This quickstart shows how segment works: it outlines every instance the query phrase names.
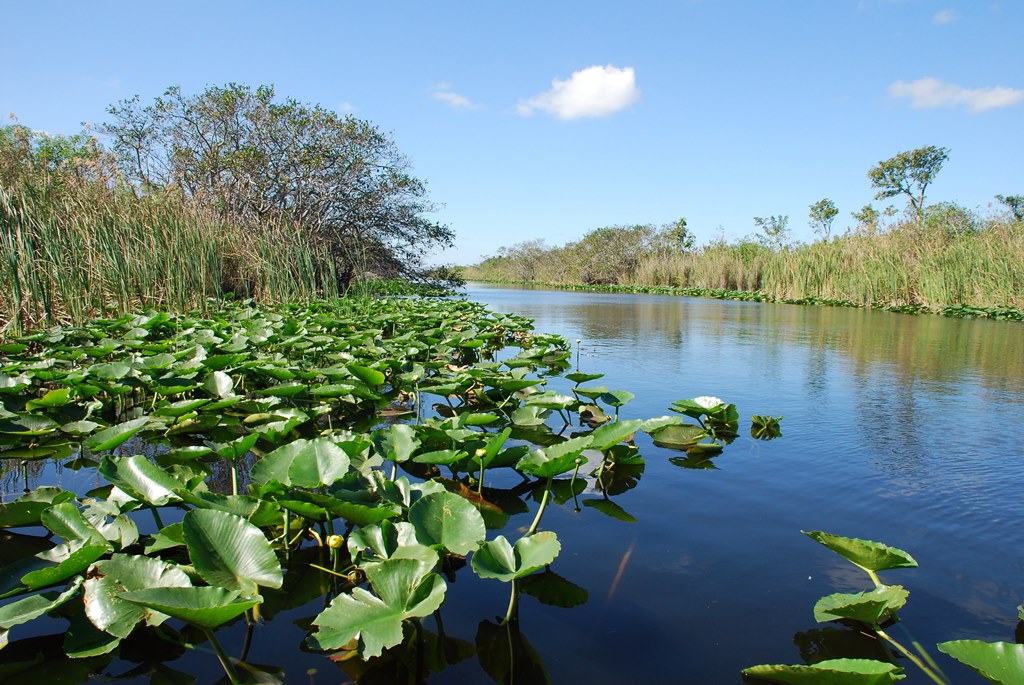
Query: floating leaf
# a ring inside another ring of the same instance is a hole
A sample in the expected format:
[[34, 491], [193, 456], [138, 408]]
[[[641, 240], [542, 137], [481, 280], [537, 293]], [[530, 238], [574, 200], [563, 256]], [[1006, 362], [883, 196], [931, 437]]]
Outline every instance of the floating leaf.
[[629, 420], [625, 421], [619, 421], [599, 427], [590, 434], [592, 441], [588, 448], [602, 451], [606, 450], [626, 440], [642, 427], [644, 422], [640, 420]]
[[41, 514], [53, 505], [75, 499], [74, 493], [52, 486], [45, 486], [36, 489], [7, 504], [0, 504], [0, 527], [4, 528], [37, 525], [41, 523]]
[[419, 561], [407, 559], [385, 560], [366, 569], [366, 575], [376, 595], [356, 586], [350, 594], [341, 594], [312, 621], [319, 628], [310, 638], [322, 649], [341, 649], [357, 636], [360, 641], [360, 653], [363, 658], [379, 656], [383, 650], [399, 644], [402, 639], [402, 622], [407, 619], [427, 616], [439, 608], [444, 599], [446, 586], [441, 577], [433, 573], [424, 573]]
[[13, 417], [0, 420], [0, 434], [27, 436], [35, 436], [46, 435], [55, 432], [59, 427], [56, 421], [45, 416], [32, 414], [22, 414]]
[[918, 566], [917, 562], [905, 551], [872, 541], [839, 536], [819, 531], [800, 531], [805, 535], [825, 546], [864, 570], [874, 572], [898, 568], [908, 568]]
[[822, 598], [815, 604], [814, 611], [815, 620], [821, 622], [843, 619], [859, 621], [871, 625], [876, 625], [894, 614], [904, 605], [909, 594], [901, 585], [879, 587], [871, 591], [853, 594], [835, 593]]
[[518, 408], [514, 411], [511, 418], [516, 425], [523, 426], [537, 426], [545, 423], [550, 414], [550, 410], [537, 405], [526, 405]]
[[938, 649], [971, 668], [991, 682], [1001, 685], [1019, 685], [1024, 682], [1024, 645], [1015, 643], [999, 642], [990, 643], [977, 640], [956, 640], [937, 644]]
[[275, 480], [285, 485], [296, 485], [302, 487], [318, 487], [332, 484], [348, 473], [350, 466], [350, 458], [342, 448], [327, 438], [321, 437], [312, 440], [298, 439], [272, 451], [255, 464], [251, 470], [251, 477], [254, 483], [265, 484]]
[[519, 539], [513, 547], [504, 536], [499, 536], [481, 546], [473, 555], [471, 565], [475, 573], [482, 578], [493, 578], [506, 582], [525, 576], [550, 564], [559, 554], [561, 547], [556, 534], [551, 531], [542, 531]]
[[701, 427], [691, 424], [678, 424], [658, 427], [648, 432], [657, 444], [671, 447], [684, 448], [695, 444], [701, 440], [708, 437], [708, 433]]
[[425, 464], [445, 465], [454, 463], [468, 456], [466, 452], [459, 450], [441, 450], [417, 454], [412, 459], [413, 462]]
[[449, 492], [439, 492], [424, 496], [411, 505], [409, 512], [409, 521], [415, 528], [416, 536], [420, 543], [431, 547], [440, 546], [456, 554], [464, 556], [479, 547], [486, 537], [486, 529], [484, 521], [478, 510], [464, 498]]
[[159, 559], [135, 555], [115, 554], [110, 559], [96, 562], [93, 566], [98, 575], [93, 575], [85, 582], [84, 603], [87, 616], [96, 627], [112, 635], [122, 638], [129, 636], [137, 623], [144, 621], [150, 625], [158, 625], [167, 619], [167, 615], [157, 614], [135, 603], [125, 602], [121, 598], [126, 591], [139, 590], [158, 587], [187, 587], [192, 585], [188, 576], [177, 566]]
[[346, 368], [364, 383], [370, 386], [379, 386], [384, 384], [386, 379], [385, 375], [379, 371], [368, 367], [356, 364], [349, 364]]
[[393, 424], [385, 431], [375, 436], [375, 443], [378, 453], [388, 461], [403, 462], [410, 458], [420, 443], [415, 434], [415, 429], [411, 426], [404, 424]]
[[364, 527], [350, 534], [347, 546], [354, 563], [364, 564], [366, 559], [365, 550], [369, 550], [376, 558], [370, 557], [368, 561], [391, 559], [411, 559], [419, 561], [424, 565], [424, 572], [432, 570], [438, 561], [438, 552], [429, 547], [421, 544], [417, 541], [414, 525], [406, 522], [393, 522], [386, 520], [377, 525]]
[[30, 589], [35, 590], [56, 585], [84, 572], [91, 564], [110, 551], [110, 545], [104, 539], [104, 544], [87, 544], [74, 550], [54, 564], [45, 566], [29, 572], [21, 578], [21, 582]]
[[588, 435], [570, 439], [532, 452], [521, 459], [517, 464], [517, 468], [522, 471], [541, 478], [550, 478], [572, 470], [576, 467], [576, 460], [580, 455], [592, 442], [592, 437]]
[[274, 588], [280, 587], [283, 579], [280, 563], [262, 531], [241, 517], [218, 510], [207, 509], [189, 511], [182, 520], [183, 536], [193, 564], [200, 576], [210, 584], [238, 591], [247, 595], [256, 594], [258, 584]]
[[174, 491], [179, 488], [183, 488], [186, 484], [176, 479], [167, 471], [149, 461], [146, 457], [139, 455], [128, 457], [112, 457], [106, 454], [101, 461], [98, 471], [108, 481], [133, 497], [154, 506], [163, 506], [171, 502], [176, 502], [180, 499]]
[[893, 664], [867, 659], [833, 659], [806, 666], [761, 665], [743, 669], [743, 675], [759, 678], [770, 681], [795, 685], [886, 685], [903, 679], [902, 668]]
[[164, 587], [124, 592], [119, 596], [121, 600], [133, 603], [207, 629], [213, 629], [240, 615], [263, 600], [259, 595], [239, 599], [240, 592], [219, 587]]
[[42, 593], [24, 598], [10, 603], [0, 608], [0, 629], [7, 630], [13, 627], [33, 620], [45, 614], [66, 602], [75, 594], [82, 585], [84, 579], [78, 575], [63, 592]]
[[46, 394], [39, 398], [33, 399], [26, 402], [25, 407], [26, 411], [31, 411], [41, 408], [57, 408], [62, 407], [68, 404], [69, 400], [70, 388], [58, 388], [47, 392]]
[[108, 542], [93, 524], [86, 520], [79, 508], [72, 502], [64, 502], [52, 506], [41, 514], [40, 521], [46, 528], [69, 543], [86, 543], [104, 545]]
[[92, 435], [85, 441], [85, 445], [94, 452], [110, 450], [126, 441], [138, 432], [150, 421], [150, 417], [143, 417], [131, 420], [107, 428]]

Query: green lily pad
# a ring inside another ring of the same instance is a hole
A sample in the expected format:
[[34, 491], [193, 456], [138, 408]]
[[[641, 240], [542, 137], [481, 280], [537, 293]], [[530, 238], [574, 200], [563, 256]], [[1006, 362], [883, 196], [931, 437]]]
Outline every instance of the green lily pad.
[[275, 588], [280, 587], [283, 581], [281, 566], [272, 548], [261, 530], [240, 516], [212, 509], [202, 509], [188, 512], [182, 520], [183, 536], [193, 565], [200, 576], [210, 584], [252, 595], [256, 594], [259, 585]]
[[899, 585], [879, 587], [871, 591], [853, 594], [835, 593], [822, 598], [815, 604], [814, 611], [815, 619], [820, 622], [844, 619], [859, 621], [871, 625], [877, 625], [887, 618], [894, 615], [905, 603], [909, 592]]
[[379, 656], [385, 648], [393, 647], [402, 641], [402, 622], [407, 619], [427, 616], [439, 608], [444, 599], [446, 586], [441, 577], [433, 573], [424, 573], [418, 561], [409, 559], [392, 559], [373, 565], [365, 573], [376, 595], [360, 587], [353, 588], [351, 594], [341, 594], [312, 621], [319, 628], [311, 637], [311, 641], [324, 650], [344, 648], [353, 638], [359, 637], [360, 655], [364, 658]]
[[149, 416], [131, 420], [107, 428], [92, 435], [83, 443], [94, 452], [110, 450], [126, 441], [140, 431], [150, 420]]
[[936, 648], [971, 668], [991, 682], [1000, 685], [1019, 685], [1024, 682], [1024, 645], [1015, 643], [999, 642], [990, 643], [977, 640], [958, 640], [939, 643]]
[[154, 506], [163, 506], [171, 502], [176, 502], [180, 499], [175, 492], [176, 489], [183, 488], [186, 484], [172, 476], [168, 471], [157, 466], [141, 455], [129, 457], [112, 457], [106, 454], [101, 461], [98, 472], [109, 482], [135, 498]]
[[820, 531], [800, 531], [805, 535], [825, 546], [864, 570], [874, 572], [898, 568], [906, 568], [917, 567], [917, 562], [905, 551], [872, 541], [846, 537], [831, 534]]
[[258, 595], [240, 598], [240, 592], [219, 587], [163, 587], [141, 590], [128, 591], [121, 594], [120, 599], [185, 621], [202, 628], [213, 629], [240, 615], [262, 601], [262, 597]]
[[573, 470], [576, 466], [576, 460], [584, 450], [588, 448], [592, 441], [592, 436], [587, 435], [574, 438], [534, 451], [523, 457], [517, 464], [517, 469], [534, 476], [542, 478], [550, 478]]
[[806, 666], [768, 665], [761, 665], [743, 669], [743, 675], [759, 678], [773, 682], [784, 683], [791, 685], [886, 685], [905, 678], [902, 668], [893, 664], [867, 659], [833, 659]]
[[456, 554], [464, 556], [479, 547], [486, 537], [486, 527], [480, 512], [464, 498], [450, 492], [437, 492], [422, 497], [412, 504], [409, 511], [408, 519], [415, 529], [417, 540], [422, 544], [432, 547], [442, 547]]
[[534, 572], [553, 562], [560, 552], [561, 546], [555, 533], [551, 531], [542, 531], [531, 535], [525, 536], [516, 541], [513, 547], [503, 535], [483, 544], [472, 557], [471, 566], [475, 573], [482, 578], [494, 578], [504, 582], [509, 582]]

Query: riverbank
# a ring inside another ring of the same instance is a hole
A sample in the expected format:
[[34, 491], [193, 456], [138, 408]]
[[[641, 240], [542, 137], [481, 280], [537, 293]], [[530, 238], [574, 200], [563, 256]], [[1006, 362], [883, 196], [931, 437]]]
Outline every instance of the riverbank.
[[790, 304], [874, 309], [909, 314], [932, 314], [945, 317], [1024, 321], [1024, 310], [1007, 307], [982, 308], [965, 305], [955, 305], [933, 308], [922, 305], [905, 305], [874, 303], [866, 305], [849, 301], [814, 297], [794, 298], [780, 298], [761, 291], [752, 291], [672, 286], [565, 284], [495, 280], [473, 279], [477, 282], [504, 285], [512, 285], [555, 290], [657, 295]]
[[539, 240], [500, 248], [496, 255], [462, 270], [466, 280], [601, 291], [649, 293], [804, 304], [863, 307], [907, 313], [933, 313], [946, 316], [1022, 320], [1024, 312], [1024, 223], [1005, 216], [979, 217], [961, 208], [928, 215], [923, 222], [904, 220], [891, 225], [874, 226], [808, 244], [772, 245], [754, 235], [729, 243], [719, 240], [695, 249], [673, 240], [673, 230], [648, 226], [601, 228], [561, 247], [549, 247]]

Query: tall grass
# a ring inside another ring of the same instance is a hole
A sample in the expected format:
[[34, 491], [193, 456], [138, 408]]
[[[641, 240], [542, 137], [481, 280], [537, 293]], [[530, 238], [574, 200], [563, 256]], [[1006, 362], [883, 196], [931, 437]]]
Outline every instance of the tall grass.
[[99, 313], [110, 315], [147, 307], [173, 308], [179, 310], [206, 308], [209, 299], [233, 295], [272, 301], [302, 300], [337, 291], [336, 281], [329, 257], [305, 241], [298, 230], [285, 224], [246, 226], [220, 220], [217, 216], [177, 196], [154, 194], [139, 197], [130, 190], [101, 180], [54, 173], [18, 173], [0, 183], [0, 330], [6, 332], [59, 322], [74, 322]]
[[[972, 231], [937, 221], [924, 226], [908, 221], [877, 234], [853, 234], [805, 245], [774, 250], [749, 240], [731, 244], [719, 242], [691, 252], [652, 250], [637, 262], [635, 268], [624, 270], [610, 284], [638, 286], [673, 286], [705, 289], [758, 291], [776, 300], [799, 300], [810, 298], [845, 301], [867, 306], [921, 306], [936, 310], [945, 307], [968, 306], [984, 308], [1005, 307], [1024, 310], [1024, 224], [1001, 217], [982, 222]], [[521, 260], [496, 257], [464, 270], [467, 280], [528, 281], [565, 285], [585, 282], [574, 269], [568, 246], [533, 254], [534, 268], [528, 268]], [[533, 273], [533, 278], [523, 279], [522, 273]]]

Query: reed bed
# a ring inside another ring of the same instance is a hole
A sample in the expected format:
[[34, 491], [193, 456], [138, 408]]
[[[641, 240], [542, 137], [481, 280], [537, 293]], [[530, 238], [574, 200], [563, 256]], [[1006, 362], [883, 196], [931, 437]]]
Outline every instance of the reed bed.
[[[653, 251], [636, 262], [636, 268], [619, 270], [618, 278], [604, 282], [609, 285], [656, 286], [763, 293], [768, 299], [783, 301], [815, 300], [845, 302], [862, 306], [939, 310], [952, 307], [1024, 309], [1024, 224], [1000, 218], [982, 222], [977, 230], [966, 231], [937, 222], [923, 227], [913, 222], [901, 223], [882, 233], [853, 234], [775, 251], [750, 240], [731, 244], [719, 242], [691, 252]], [[580, 276], [568, 246], [535, 253], [531, 264], [524, 264], [522, 259], [492, 258], [465, 270], [466, 279], [565, 285], [590, 283]]]
[[19, 174], [0, 185], [0, 330], [15, 332], [56, 323], [78, 322], [95, 315], [113, 315], [148, 307], [185, 311], [206, 308], [210, 300], [230, 295], [269, 301], [305, 300], [338, 290], [330, 259], [308, 244], [297, 230], [285, 224], [245, 226], [221, 220], [218, 216], [174, 195], [150, 194], [140, 198], [130, 189], [97, 180], [57, 174]]

